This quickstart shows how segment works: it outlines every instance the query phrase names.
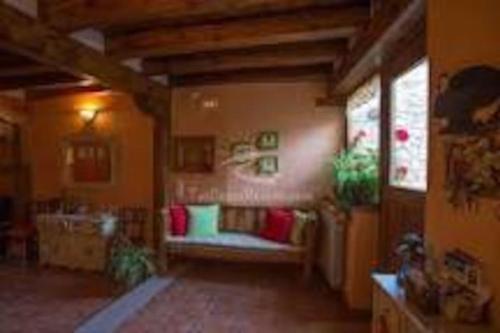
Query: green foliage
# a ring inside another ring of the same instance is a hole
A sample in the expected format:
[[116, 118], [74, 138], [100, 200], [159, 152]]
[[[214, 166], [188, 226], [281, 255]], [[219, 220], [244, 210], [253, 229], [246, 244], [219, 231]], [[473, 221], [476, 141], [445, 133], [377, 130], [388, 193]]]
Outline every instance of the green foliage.
[[347, 210], [357, 206], [374, 205], [379, 202], [379, 160], [377, 154], [372, 150], [367, 150], [363, 151], [354, 148], [350, 148], [335, 156], [333, 160], [332, 176], [334, 185], [334, 191], [337, 199], [341, 206]]
[[134, 245], [129, 241], [125, 239], [121, 239], [114, 244], [112, 251], [110, 260], [109, 271], [114, 279], [125, 284], [128, 288], [132, 288], [155, 273], [155, 269], [152, 252], [147, 248], [139, 247]]

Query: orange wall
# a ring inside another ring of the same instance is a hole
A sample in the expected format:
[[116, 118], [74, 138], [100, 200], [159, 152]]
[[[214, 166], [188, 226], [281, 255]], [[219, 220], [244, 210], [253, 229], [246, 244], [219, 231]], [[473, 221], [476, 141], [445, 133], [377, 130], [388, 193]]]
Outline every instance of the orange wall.
[[[431, 136], [430, 187], [427, 199], [426, 233], [428, 238], [440, 254], [447, 249], [458, 247], [470, 252], [483, 260], [487, 277], [493, 288], [496, 299], [494, 306], [494, 316], [496, 325], [500, 327], [500, 222], [494, 213], [500, 209], [500, 202], [492, 200], [481, 200], [477, 211], [469, 211], [465, 209], [455, 209], [447, 203], [444, 189], [445, 167], [443, 143], [437, 132], [437, 127], [433, 125]], [[427, 2], [428, 10], [428, 50], [431, 63], [432, 81], [432, 90], [435, 96], [440, 75], [444, 73], [453, 73], [466, 66], [485, 63], [500, 66], [500, 0], [453, 0], [433, 0]]]
[[[325, 87], [318, 83], [282, 83], [278, 84], [247, 84], [175, 89], [173, 93], [173, 130], [176, 135], [215, 135], [217, 140], [217, 171], [212, 175], [175, 175], [171, 183], [176, 194], [194, 184], [200, 190], [198, 194], [215, 194], [210, 201], [219, 200], [238, 204], [292, 204], [309, 202], [326, 193], [330, 187], [328, 159], [340, 146], [343, 129], [341, 114], [329, 108], [315, 108], [316, 99], [324, 96]], [[99, 133], [115, 137], [119, 145], [118, 178], [116, 185], [103, 189], [65, 191], [88, 201], [101, 204], [126, 205], [139, 205], [152, 208], [153, 196], [153, 142], [152, 119], [140, 113], [129, 98], [120, 94], [83, 94], [38, 100], [30, 103], [29, 134], [31, 151], [33, 198], [43, 199], [60, 196], [65, 189], [62, 179], [62, 157], [61, 148], [64, 138], [81, 130], [83, 125], [77, 111], [77, 107], [92, 101], [102, 105], [106, 112], [98, 116], [96, 127]], [[263, 130], [276, 130], [280, 132], [281, 146], [279, 153], [281, 172], [277, 179], [251, 177], [242, 179], [221, 165], [230, 146], [231, 142], [246, 138]], [[200, 109], [192, 96], [216, 96], [219, 100], [219, 109], [210, 111]]]
[[[342, 141], [343, 126], [341, 113], [328, 108], [315, 108], [316, 99], [325, 95], [325, 85], [313, 82], [277, 83], [260, 84], [254, 83], [184, 88], [173, 90], [173, 126], [175, 135], [216, 135], [216, 173], [208, 175], [176, 175], [170, 185], [176, 198], [186, 201], [220, 201], [237, 205], [284, 205], [305, 204], [325, 194], [330, 187], [328, 160], [334, 152], [338, 150]], [[276, 177], [257, 177], [251, 167], [237, 168], [223, 164], [230, 156], [231, 145], [239, 141], [254, 141], [257, 134], [265, 130], [278, 131], [280, 135], [280, 147], [277, 153], [279, 157], [280, 171]], [[217, 98], [220, 106], [214, 110], [207, 110], [200, 107], [200, 101], [206, 98]]]
[[141, 206], [152, 209], [153, 183], [152, 175], [153, 169], [152, 149], [153, 145], [152, 119], [138, 111], [130, 98], [120, 94], [94, 93], [38, 100], [29, 104], [30, 116], [29, 120], [30, 130], [33, 198], [44, 199], [61, 196], [65, 189], [62, 179], [62, 144], [65, 137], [79, 132], [83, 125], [76, 108], [87, 103], [95, 103], [101, 105], [105, 111], [98, 117], [95, 125], [99, 134], [113, 137], [117, 144], [117, 180], [115, 185], [101, 189], [69, 190], [65, 191], [91, 203], [108, 204], [120, 206]]

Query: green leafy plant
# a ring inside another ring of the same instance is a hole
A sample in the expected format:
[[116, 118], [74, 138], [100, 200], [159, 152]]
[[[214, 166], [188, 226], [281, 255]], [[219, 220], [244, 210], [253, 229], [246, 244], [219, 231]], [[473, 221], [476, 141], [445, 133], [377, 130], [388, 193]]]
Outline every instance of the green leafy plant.
[[333, 158], [332, 169], [332, 175], [335, 195], [339, 203], [344, 209], [348, 210], [354, 207], [373, 205], [379, 203], [379, 162], [378, 155], [372, 150], [361, 150], [353, 147], [345, 150]]
[[135, 246], [127, 239], [122, 237], [117, 240], [113, 246], [109, 266], [109, 271], [113, 278], [117, 281], [125, 284], [128, 288], [132, 288], [155, 273], [155, 267], [152, 253], [148, 248]]

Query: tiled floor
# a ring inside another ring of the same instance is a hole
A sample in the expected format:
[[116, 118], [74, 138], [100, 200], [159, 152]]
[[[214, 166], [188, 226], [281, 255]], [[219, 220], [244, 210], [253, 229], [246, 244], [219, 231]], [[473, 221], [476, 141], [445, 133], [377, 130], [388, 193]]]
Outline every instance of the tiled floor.
[[54, 269], [39, 269], [35, 267], [26, 268], [9, 264], [0, 264], [0, 333], [68, 333], [73, 331], [82, 321], [95, 312], [101, 309], [113, 299], [113, 288], [104, 276], [97, 274], [78, 272], [72, 272]]
[[169, 288], [160, 294], [135, 317], [130, 319], [121, 329], [121, 333], [169, 332], [174, 333], [193, 333], [256, 332], [260, 333], [299, 332], [364, 333], [369, 333], [369, 323], [366, 315], [355, 314], [346, 309], [340, 300], [340, 296], [329, 289], [318, 278], [308, 287], [300, 282], [297, 268], [278, 265], [229, 264], [206, 262], [197, 262]]

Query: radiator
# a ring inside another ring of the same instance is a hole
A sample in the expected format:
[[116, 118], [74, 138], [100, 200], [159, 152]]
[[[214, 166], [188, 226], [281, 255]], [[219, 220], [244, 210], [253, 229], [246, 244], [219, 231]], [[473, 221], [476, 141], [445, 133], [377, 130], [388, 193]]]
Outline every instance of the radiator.
[[344, 241], [345, 243], [345, 221], [340, 221], [335, 213], [335, 209], [329, 204], [324, 204], [320, 209], [320, 231], [320, 249], [319, 264], [325, 278], [333, 289], [342, 289], [344, 272], [345, 248]]

